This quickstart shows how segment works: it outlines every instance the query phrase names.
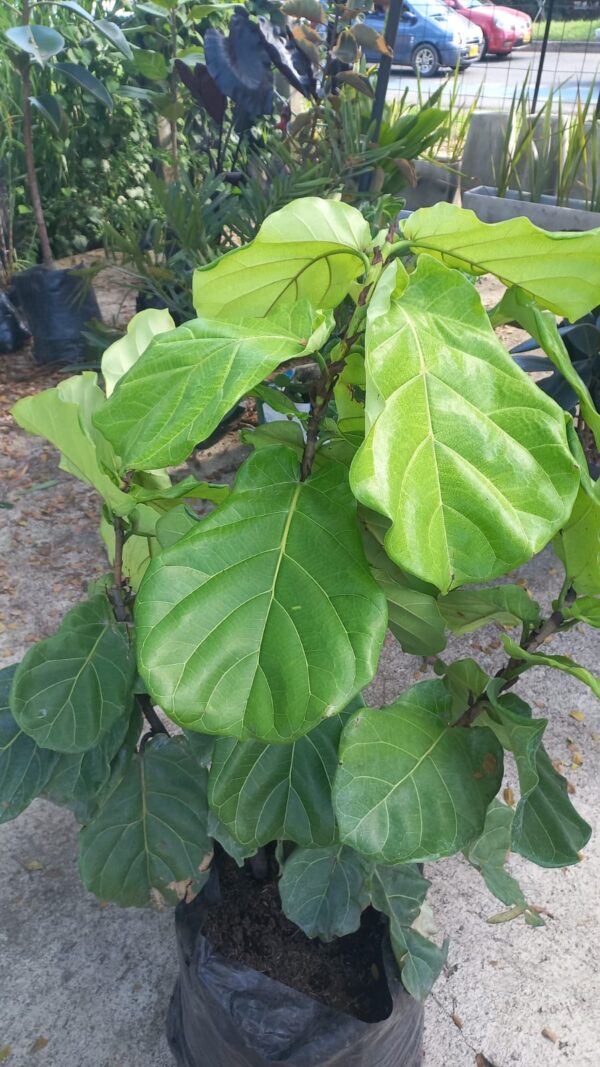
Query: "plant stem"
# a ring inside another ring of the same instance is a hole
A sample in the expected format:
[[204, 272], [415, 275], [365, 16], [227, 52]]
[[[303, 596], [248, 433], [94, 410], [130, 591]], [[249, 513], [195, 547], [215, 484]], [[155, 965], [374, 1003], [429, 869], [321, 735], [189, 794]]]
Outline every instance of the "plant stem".
[[[28, 56], [24, 56], [22, 63], [23, 123], [23, 138], [26, 169], [28, 185], [38, 234], [43, 262], [46, 267], [50, 268], [54, 267], [54, 261], [48, 235], [41, 199], [35, 164], [33, 141], [31, 105], [30, 101], [31, 91], [31, 62]], [[28, 26], [30, 15], [29, 0], [23, 0], [22, 15], [24, 24]]]
[[146, 694], [137, 694], [136, 700], [141, 711], [150, 727], [151, 735], [162, 733], [170, 737], [169, 732], [159, 717], [153, 706], [149, 696]]
[[324, 372], [315, 387], [311, 402], [311, 413], [307, 428], [307, 435], [301, 463], [300, 481], [305, 482], [310, 475], [316, 452], [319, 428], [331, 400], [336, 382], [345, 364], [345, 358], [327, 366]]
[[[549, 637], [560, 631], [567, 622], [570, 626], [570, 620], [565, 620], [561, 610], [556, 608], [546, 621], [535, 631], [521, 647], [528, 652], [535, 652], [545, 641]], [[505, 691], [513, 686], [522, 672], [528, 667], [523, 661], [511, 657], [504, 666], [496, 673], [495, 678], [504, 680], [500, 691]], [[456, 727], [469, 727], [479, 715], [489, 709], [490, 705], [488, 698], [484, 694], [452, 725]], [[576, 596], [575, 592], [571, 587], [564, 598], [563, 604], [572, 603]]]

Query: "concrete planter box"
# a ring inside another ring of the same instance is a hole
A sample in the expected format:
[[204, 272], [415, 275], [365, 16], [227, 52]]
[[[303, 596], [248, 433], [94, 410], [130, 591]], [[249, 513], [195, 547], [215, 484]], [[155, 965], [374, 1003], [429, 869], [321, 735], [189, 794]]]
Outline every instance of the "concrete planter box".
[[422, 207], [429, 207], [441, 202], [457, 202], [459, 181], [457, 171], [448, 169], [443, 165], [437, 165], [429, 160], [417, 159], [415, 165], [417, 184], [415, 188], [410, 188], [402, 192], [407, 210], [416, 210]]
[[527, 217], [537, 226], [552, 232], [569, 231], [583, 231], [600, 227], [600, 212], [593, 212], [586, 209], [585, 202], [580, 200], [569, 200], [567, 206], [557, 206], [555, 196], [542, 195], [539, 202], [532, 202], [527, 198], [528, 194], [520, 194], [509, 189], [503, 197], [498, 197], [496, 187], [482, 185], [463, 193], [462, 202], [464, 207], [473, 210], [480, 220], [490, 223], [521, 217]]

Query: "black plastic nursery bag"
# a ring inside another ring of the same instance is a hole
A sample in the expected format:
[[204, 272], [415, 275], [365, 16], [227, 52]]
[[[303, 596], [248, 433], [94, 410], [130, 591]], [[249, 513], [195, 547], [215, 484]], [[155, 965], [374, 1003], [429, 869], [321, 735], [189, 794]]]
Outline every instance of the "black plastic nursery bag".
[[170, 1005], [167, 1026], [169, 1044], [179, 1067], [346, 1067], [419, 1067], [422, 1061], [423, 1007], [403, 990], [390, 950], [384, 964], [393, 1006], [390, 1016], [381, 1022], [368, 1023], [338, 1012], [301, 993], [250, 968], [227, 960], [216, 953], [201, 932], [208, 908], [218, 902], [218, 883], [213, 878], [191, 904], [179, 904], [176, 910], [176, 932], [180, 962], [180, 971]]
[[11, 353], [21, 348], [30, 335], [21, 320], [16, 309], [5, 292], [0, 292], [0, 354], [6, 354]]
[[94, 292], [74, 270], [52, 270], [38, 265], [15, 276], [14, 287], [20, 307], [26, 319], [34, 339], [34, 357], [38, 363], [60, 361], [65, 364], [81, 362], [86, 358], [88, 345], [82, 333], [83, 327], [93, 319], [101, 319], [100, 312]]

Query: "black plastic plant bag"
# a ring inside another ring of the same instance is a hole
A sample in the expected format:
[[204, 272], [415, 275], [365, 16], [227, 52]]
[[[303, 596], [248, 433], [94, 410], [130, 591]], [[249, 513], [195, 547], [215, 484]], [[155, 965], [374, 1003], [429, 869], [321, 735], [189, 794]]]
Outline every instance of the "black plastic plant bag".
[[179, 1067], [375, 1067], [419, 1067], [422, 1061], [423, 1007], [403, 990], [391, 952], [384, 952], [385, 969], [393, 1006], [391, 1014], [381, 1022], [367, 1023], [329, 1008], [315, 1000], [250, 968], [227, 960], [213, 951], [208, 941], [201, 933], [209, 907], [218, 903], [218, 882], [214, 876], [192, 903], [178, 905], [175, 918], [180, 970], [168, 1013], [167, 1032], [169, 1044]]
[[5, 292], [0, 292], [0, 354], [6, 354], [14, 352], [23, 346], [30, 336], [29, 332], [22, 322], [16, 309]]
[[66, 364], [83, 362], [88, 354], [88, 344], [83, 333], [83, 327], [92, 320], [101, 318], [99, 307], [94, 293], [77, 272], [70, 270], [52, 270], [39, 265], [14, 276], [14, 287], [19, 305], [34, 338], [34, 358], [39, 363], [59, 361]]

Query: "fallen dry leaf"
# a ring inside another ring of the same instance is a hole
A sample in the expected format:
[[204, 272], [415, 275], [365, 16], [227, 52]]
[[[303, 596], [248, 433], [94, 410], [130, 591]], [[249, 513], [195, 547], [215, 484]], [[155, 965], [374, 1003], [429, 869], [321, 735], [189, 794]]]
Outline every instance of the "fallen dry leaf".
[[503, 791], [503, 798], [506, 804], [510, 806], [510, 807], [514, 807], [515, 801], [515, 796], [513, 791], [510, 787], [506, 787]]
[[579, 722], [583, 722], [585, 719], [584, 713], [578, 710], [573, 710], [569, 712], [570, 717]]
[[554, 1031], [547, 1027], [544, 1027], [541, 1032], [543, 1037], [555, 1044], [559, 1041], [558, 1036]]
[[24, 862], [23, 865], [27, 871], [32, 872], [43, 870], [43, 864], [37, 860], [33, 859]]
[[48, 1039], [46, 1037], [40, 1036], [35, 1041], [32, 1046], [30, 1050], [31, 1053], [35, 1053], [45, 1048], [48, 1044]]
[[0, 1062], [6, 1061], [12, 1054], [12, 1047], [8, 1045], [4, 1045], [0, 1050]]
[[462, 1019], [454, 1012], [451, 1017], [456, 1027], [462, 1030], [464, 1025]]

